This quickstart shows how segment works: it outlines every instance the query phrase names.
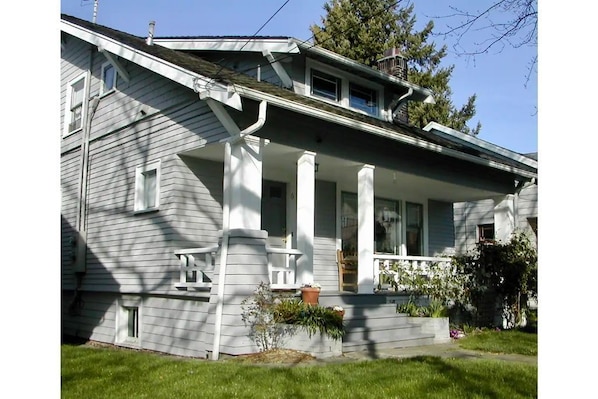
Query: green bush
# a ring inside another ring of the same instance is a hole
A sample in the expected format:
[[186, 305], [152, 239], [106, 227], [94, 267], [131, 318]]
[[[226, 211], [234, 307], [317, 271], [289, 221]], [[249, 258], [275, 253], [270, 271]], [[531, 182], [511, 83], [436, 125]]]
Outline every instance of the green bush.
[[273, 311], [274, 319], [277, 323], [281, 323], [302, 326], [308, 333], [310, 337], [317, 332], [327, 335], [334, 339], [341, 339], [344, 334], [343, 318], [341, 314], [329, 307], [316, 306], [308, 304], [296, 299], [283, 299], [274, 306]]

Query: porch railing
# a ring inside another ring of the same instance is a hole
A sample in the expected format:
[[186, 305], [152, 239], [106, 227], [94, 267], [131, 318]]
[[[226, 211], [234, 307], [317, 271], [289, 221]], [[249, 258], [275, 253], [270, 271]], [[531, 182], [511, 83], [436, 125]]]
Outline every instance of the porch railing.
[[[211, 288], [213, 276], [215, 268], [216, 256], [219, 246], [175, 250], [174, 254], [179, 258], [179, 280], [174, 286], [179, 289], [192, 289]], [[294, 289], [298, 288], [296, 281], [296, 261], [303, 253], [296, 249], [266, 247], [268, 267], [268, 272], [272, 289]]]
[[288, 248], [282, 248], [266, 247], [268, 258], [268, 269], [270, 277], [271, 289], [295, 289], [299, 287], [296, 283], [296, 261], [302, 254], [302, 252], [296, 249]]
[[211, 288], [215, 265], [216, 253], [220, 246], [212, 246], [210, 247], [183, 249], [175, 251], [175, 255], [179, 258], [180, 263], [179, 272], [179, 282], [175, 283], [175, 287], [179, 289], [200, 288]]
[[373, 270], [374, 272], [374, 286], [383, 290], [390, 290], [403, 291], [411, 288], [401, 283], [401, 276], [409, 276], [416, 273], [427, 278], [432, 278], [434, 271], [447, 271], [451, 265], [451, 258], [445, 257], [432, 257], [410, 256], [392, 255], [374, 254]]

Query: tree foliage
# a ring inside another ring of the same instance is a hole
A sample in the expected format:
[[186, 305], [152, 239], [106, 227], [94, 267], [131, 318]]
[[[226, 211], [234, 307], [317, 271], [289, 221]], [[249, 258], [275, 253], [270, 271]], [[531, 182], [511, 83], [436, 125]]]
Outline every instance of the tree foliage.
[[377, 60], [382, 58], [385, 50], [397, 47], [408, 61], [408, 80], [413, 83], [432, 90], [436, 105], [410, 102], [408, 106], [409, 119], [411, 123], [422, 128], [430, 122], [434, 121], [465, 133], [478, 134], [482, 125], [478, 122], [475, 128], [470, 128], [467, 124], [475, 114], [475, 94], [469, 97], [466, 103], [461, 107], [455, 106], [451, 100], [452, 92], [449, 83], [454, 66], [442, 66], [441, 61], [446, 55], [446, 45], [439, 48], [430, 40], [435, 24], [430, 20], [420, 32], [415, 29], [416, 18], [413, 13], [414, 4], [399, 8], [400, 1], [392, 0], [330, 0], [323, 5], [326, 14], [321, 20], [322, 26], [314, 24], [310, 27], [315, 44], [367, 65], [375, 66]]

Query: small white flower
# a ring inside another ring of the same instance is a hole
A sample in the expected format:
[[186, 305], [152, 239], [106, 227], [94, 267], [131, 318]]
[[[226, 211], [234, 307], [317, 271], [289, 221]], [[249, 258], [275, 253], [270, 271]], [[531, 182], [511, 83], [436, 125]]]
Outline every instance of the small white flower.
[[342, 312], [344, 310], [343, 307], [336, 305], [333, 308], [334, 311]]

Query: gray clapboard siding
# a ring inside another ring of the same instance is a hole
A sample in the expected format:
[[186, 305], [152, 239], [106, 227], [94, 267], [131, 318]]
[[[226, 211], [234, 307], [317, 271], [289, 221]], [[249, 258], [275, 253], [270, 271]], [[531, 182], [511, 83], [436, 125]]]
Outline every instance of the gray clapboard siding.
[[65, 292], [62, 297], [62, 324], [63, 334], [97, 341], [110, 343], [114, 342], [116, 299], [113, 294], [91, 293], [82, 293], [83, 305], [80, 310], [80, 314], [75, 316], [68, 313], [68, 307], [72, 298], [72, 292]]
[[71, 243], [71, 240], [75, 233], [76, 229], [77, 211], [79, 183], [79, 173], [80, 155], [79, 151], [74, 151], [61, 157], [61, 252], [62, 278], [62, 288], [74, 288], [74, 280], [72, 264], [72, 258], [74, 254], [74, 249]]
[[338, 291], [338, 271], [336, 259], [336, 183], [327, 181], [316, 180], [315, 195], [315, 227], [314, 250], [314, 281], [322, 285], [322, 290], [326, 291], [330, 290], [334, 291]]
[[429, 254], [433, 256], [453, 253], [454, 249], [455, 238], [454, 233], [454, 225], [453, 204], [451, 203], [433, 200], [428, 200], [428, 227], [429, 225], [428, 242]]
[[518, 218], [517, 219], [517, 227], [525, 232], [530, 233], [533, 237], [533, 232], [527, 218], [538, 218], [538, 185], [532, 185], [520, 191], [517, 201]]
[[454, 203], [455, 230], [455, 249], [459, 252], [466, 252], [475, 248], [478, 238], [477, 226], [481, 224], [490, 224], [494, 223], [494, 201], [490, 199], [471, 202]]
[[200, 337], [207, 315], [206, 309], [208, 304], [204, 301], [186, 300], [171, 298], [163, 298], [149, 297], [144, 299], [143, 305], [142, 336], [142, 348], [180, 355], [199, 357], [205, 357], [205, 345], [201, 342]]
[[[203, 191], [203, 197], [191, 196], [193, 207], [183, 208], [183, 217], [178, 216], [179, 190], [189, 191], [188, 185], [202, 186], [202, 179], [197, 178], [176, 154], [182, 151], [198, 147], [204, 133], [200, 128], [202, 123], [194, 125], [194, 131], [173, 122], [183, 118], [189, 119], [192, 114], [218, 128], [218, 133], [206, 132], [205, 136], [212, 136], [214, 140], [223, 137], [223, 129], [205, 105], [193, 104], [130, 127], [92, 142], [90, 153], [89, 215], [88, 219], [89, 265], [88, 269], [105, 273], [101, 274], [91, 273], [84, 283], [86, 287], [98, 286], [111, 286], [115, 289], [137, 291], [150, 284], [152, 290], [165, 291], [174, 290], [172, 278], [178, 270], [178, 259], [174, 255], [175, 243], [186, 242], [202, 245], [201, 230], [209, 230], [208, 238], [211, 245], [217, 242], [217, 231], [220, 226], [214, 226], [214, 220], [221, 220], [221, 201], [208, 196], [210, 191], [217, 191], [216, 197], [221, 197], [222, 165], [211, 165], [209, 175], [205, 178], [215, 186]], [[161, 159], [160, 211], [134, 215], [133, 210], [135, 170], [136, 166], [157, 159]], [[185, 169], [193, 181], [186, 185], [181, 185], [180, 176]], [[200, 228], [189, 229], [189, 220], [195, 222]], [[162, 274], [163, 278], [150, 278], [151, 273]], [[177, 224], [180, 219], [185, 230], [180, 232]], [[210, 180], [210, 176], [218, 171], [220, 176]], [[144, 143], [140, 150], [134, 140]], [[141, 268], [149, 274], [137, 272]], [[205, 165], [199, 165], [205, 174]], [[204, 210], [204, 203], [209, 210]]]

